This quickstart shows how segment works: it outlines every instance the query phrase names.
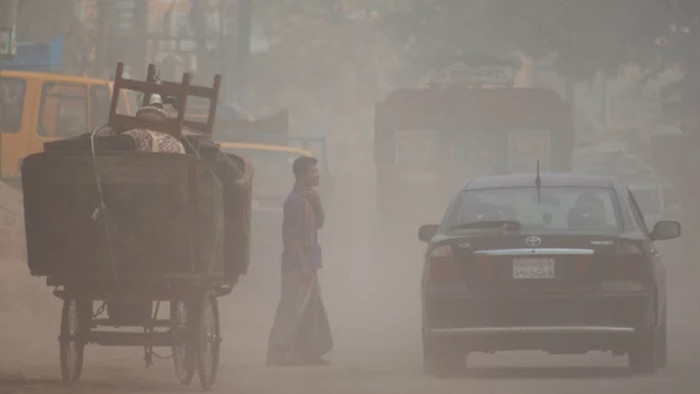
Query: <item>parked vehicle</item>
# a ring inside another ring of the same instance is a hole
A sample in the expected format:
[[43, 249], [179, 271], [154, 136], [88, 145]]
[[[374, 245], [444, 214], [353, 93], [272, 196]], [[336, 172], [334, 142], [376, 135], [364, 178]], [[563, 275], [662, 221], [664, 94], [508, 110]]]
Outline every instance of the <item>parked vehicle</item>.
[[[0, 129], [2, 141], [2, 177], [14, 185], [17, 183], [22, 160], [29, 155], [42, 151], [44, 143], [64, 138], [70, 138], [105, 125], [109, 114], [113, 85], [112, 81], [50, 73], [4, 70], [1, 75], [2, 125]], [[133, 115], [137, 108], [137, 99], [133, 92], [120, 91], [118, 110], [120, 114]]]

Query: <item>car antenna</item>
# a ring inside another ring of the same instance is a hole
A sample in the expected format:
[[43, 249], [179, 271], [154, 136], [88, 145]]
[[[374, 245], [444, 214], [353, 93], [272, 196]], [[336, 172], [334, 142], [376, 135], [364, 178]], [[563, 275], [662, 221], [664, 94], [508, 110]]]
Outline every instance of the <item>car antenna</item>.
[[537, 160], [537, 167], [536, 178], [535, 182], [537, 189], [537, 193], [538, 203], [542, 204], [541, 203], [541, 185], [540, 166], [540, 162], [541, 161]]

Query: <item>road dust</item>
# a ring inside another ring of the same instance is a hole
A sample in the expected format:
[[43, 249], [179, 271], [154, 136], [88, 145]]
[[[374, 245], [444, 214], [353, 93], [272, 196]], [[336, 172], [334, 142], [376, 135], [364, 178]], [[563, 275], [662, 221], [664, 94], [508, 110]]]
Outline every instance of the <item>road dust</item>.
[[[337, 192], [328, 204], [328, 223], [322, 234], [325, 267], [320, 273], [323, 294], [335, 338], [335, 349], [328, 357], [334, 364], [325, 368], [264, 368], [267, 338], [279, 295], [279, 258], [281, 247], [279, 239], [256, 240], [249, 275], [243, 277], [232, 294], [220, 300], [223, 342], [218, 390], [227, 393], [233, 384], [237, 392], [326, 392], [344, 389], [348, 392], [395, 392], [400, 389], [427, 390], [442, 388], [442, 392], [451, 392], [461, 385], [454, 382], [435, 382], [421, 373], [420, 310], [419, 290], [423, 247], [416, 238], [417, 223], [411, 217], [390, 226], [377, 226], [372, 177], [367, 174], [340, 173], [336, 180]], [[156, 359], [154, 367], [145, 370], [140, 348], [121, 348], [87, 347], [83, 382], [76, 388], [68, 388], [59, 383], [57, 336], [61, 305], [41, 279], [30, 277], [24, 261], [4, 261], [2, 267], [0, 309], [2, 324], [0, 368], [0, 392], [17, 392], [28, 387], [38, 392], [167, 392], [179, 390], [169, 360]], [[505, 353], [494, 356], [476, 355], [464, 377], [477, 384], [496, 382], [584, 379], [589, 384], [602, 379], [617, 381], [628, 377], [624, 359], [607, 356], [557, 357], [534, 353]], [[699, 295], [694, 281], [700, 270], [685, 251], [690, 239], [687, 234], [685, 239], [665, 246], [669, 275], [669, 321], [671, 357], [667, 376], [692, 376], [699, 364], [694, 357], [699, 350], [697, 336]], [[162, 349], [159, 354], [167, 357], [169, 349]]]
[[[391, 258], [375, 259], [376, 236], [380, 241], [385, 238], [377, 231], [374, 210], [374, 181], [369, 169], [360, 174], [338, 173], [333, 200], [327, 202], [328, 222], [321, 235], [324, 249], [324, 268], [321, 272], [321, 285], [335, 340], [335, 350], [329, 357], [334, 363], [361, 368], [391, 369], [395, 360], [404, 360], [414, 369], [419, 367], [420, 341], [419, 286], [421, 267], [421, 247], [416, 238], [417, 228], [396, 228], [397, 233], [385, 239], [397, 239], [396, 235], [406, 236], [400, 244], [385, 244], [383, 249], [391, 249]], [[61, 304], [43, 278], [31, 277], [25, 261], [4, 261], [0, 267], [0, 311], [2, 318], [0, 377], [4, 384], [32, 379], [55, 379], [59, 377], [57, 340]], [[279, 298], [281, 239], [257, 239], [253, 242], [253, 259], [248, 275], [242, 278], [232, 294], [220, 299], [223, 338], [222, 369], [229, 367], [235, 370], [264, 366], [268, 334]], [[84, 380], [105, 379], [113, 367], [143, 367], [143, 352], [138, 348], [111, 348], [87, 346]], [[170, 370], [170, 360], [157, 360], [151, 371]], [[278, 234], [280, 229], [261, 229], [255, 233]], [[162, 375], [158, 371], [153, 378], [157, 382]], [[158, 354], [167, 355], [169, 350], [165, 349]], [[134, 378], [150, 375], [138, 373]], [[122, 376], [127, 381], [133, 376]]]
[[[374, 104], [395, 89], [420, 83], [430, 67], [477, 49], [509, 52], [528, 44], [527, 32], [534, 33], [533, 41], [560, 42], [561, 48], [542, 47], [542, 59], [529, 59], [518, 73], [520, 86], [549, 85], [562, 93], [569, 87], [562, 75], [553, 75], [559, 56], [565, 65], [607, 61], [586, 55], [598, 47], [585, 45], [589, 36], [603, 43], [623, 42], [652, 39], [634, 36], [654, 19], [672, 21], [671, 16], [640, 19], [618, 17], [657, 5], [691, 3], [679, 1], [650, 1], [643, 7], [634, 2], [609, 1], [599, 14], [583, 2], [564, 2], [572, 9], [557, 15], [544, 1], [541, 7], [525, 7], [526, 0], [513, 1], [518, 7], [506, 11], [504, 2], [324, 1], [255, 1], [254, 45], [259, 51], [241, 65], [224, 62], [225, 50], [204, 51], [206, 61], [191, 61], [204, 67], [196, 76], [208, 81], [218, 63], [224, 64], [226, 86], [244, 91], [227, 92], [244, 108], [242, 116], [257, 119], [283, 109], [289, 110], [291, 134], [323, 134], [328, 138], [329, 158], [335, 189], [332, 199], [326, 202], [327, 222], [320, 234], [325, 264], [319, 275], [335, 344], [330, 366], [309, 368], [266, 368], [267, 340], [280, 294], [280, 257], [282, 248], [280, 223], [254, 224], [253, 255], [250, 269], [231, 294], [219, 299], [222, 336], [221, 363], [214, 393], [392, 394], [456, 393], [571, 394], [686, 394], [700, 393], [700, 268], [698, 244], [700, 225], [695, 206], [686, 206], [683, 237], [660, 245], [668, 276], [669, 367], [651, 377], [630, 377], [625, 358], [596, 353], [579, 356], [552, 356], [537, 352], [469, 355], [469, 368], [461, 378], [443, 379], [428, 377], [422, 371], [420, 284], [425, 246], [417, 240], [418, 225], [438, 222], [450, 196], [446, 195], [428, 203], [406, 194], [399, 199], [411, 214], [388, 223], [376, 209], [373, 129]], [[58, 339], [61, 304], [43, 278], [31, 277], [22, 254], [0, 252], [0, 286], [0, 393], [162, 393], [199, 391], [199, 387], [183, 388], [177, 382], [167, 348], [159, 350], [153, 366], [144, 369], [144, 349], [87, 346], [81, 383], [73, 387], [60, 382]], [[88, 3], [106, 7], [117, 1], [83, 1], [81, 7], [45, 0], [23, 0], [17, 29], [21, 41], [48, 41], [65, 34], [64, 72], [77, 75], [97, 68], [97, 77], [110, 75], [117, 61], [137, 64], [171, 55], [145, 39], [149, 26], [142, 25], [144, 42], [108, 34], [100, 20], [87, 20], [101, 28], [89, 29], [73, 15], [78, 8], [87, 16]], [[576, 122], [592, 127], [609, 114], [597, 113], [614, 106], [601, 89], [605, 78], [602, 65], [574, 87]], [[169, 12], [153, 25], [172, 25], [173, 30], [191, 22], [186, 14], [173, 15], [186, 1], [151, 1]], [[0, 247], [7, 248], [6, 239], [24, 239], [20, 220], [6, 233], [0, 232]], [[627, 70], [634, 85], [647, 77], [628, 64], [619, 71]], [[346, 4], [367, 4], [366, 10], [341, 17]], [[623, 13], [608, 11], [615, 6], [635, 3]], [[628, 35], [617, 37], [612, 33], [633, 28]], [[595, 128], [590, 138], [602, 138]], [[158, 53], [141, 53], [147, 46]], [[604, 45], [600, 54], [615, 50]], [[652, 61], [638, 68], [659, 66]], [[653, 52], [639, 57], [657, 59]], [[635, 112], [648, 112], [645, 107], [635, 107]], [[673, 33], [685, 31], [673, 24]], [[198, 58], [182, 58], [183, 64]]]

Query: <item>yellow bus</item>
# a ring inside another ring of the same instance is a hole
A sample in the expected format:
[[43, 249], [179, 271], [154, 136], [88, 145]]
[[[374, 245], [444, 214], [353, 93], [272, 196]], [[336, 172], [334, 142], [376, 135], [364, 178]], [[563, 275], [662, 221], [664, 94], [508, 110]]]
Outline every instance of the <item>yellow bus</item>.
[[[0, 127], [2, 142], [0, 154], [2, 168], [1, 175], [4, 179], [17, 177], [21, 161], [28, 155], [42, 151], [45, 142], [63, 138], [69, 138], [90, 131], [107, 123], [112, 92], [112, 83], [107, 80], [96, 79], [49, 73], [4, 70], [1, 75], [0, 96], [2, 103], [0, 117]], [[125, 92], [120, 100], [119, 113], [134, 114], [137, 104], [135, 95]]]

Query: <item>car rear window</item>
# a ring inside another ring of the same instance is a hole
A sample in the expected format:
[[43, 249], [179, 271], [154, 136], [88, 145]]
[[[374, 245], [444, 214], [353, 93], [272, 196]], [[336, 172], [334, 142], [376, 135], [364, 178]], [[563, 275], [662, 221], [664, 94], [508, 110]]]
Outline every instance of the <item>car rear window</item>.
[[539, 195], [536, 187], [518, 187], [463, 191], [453, 202], [445, 217], [442, 227], [443, 232], [468, 223], [487, 221], [518, 221], [524, 231], [587, 233], [618, 233], [622, 228], [618, 205], [613, 190], [605, 188], [581, 187], [541, 187]]

